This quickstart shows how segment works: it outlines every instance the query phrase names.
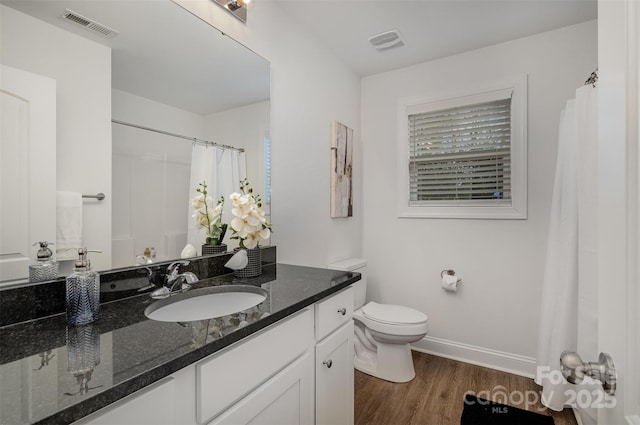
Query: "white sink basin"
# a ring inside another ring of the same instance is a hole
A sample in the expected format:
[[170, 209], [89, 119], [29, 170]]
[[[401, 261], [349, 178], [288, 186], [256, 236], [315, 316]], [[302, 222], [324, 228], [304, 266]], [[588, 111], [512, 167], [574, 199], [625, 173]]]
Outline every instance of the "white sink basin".
[[176, 295], [154, 302], [145, 309], [145, 315], [152, 320], [168, 322], [184, 322], [210, 319], [224, 316], [242, 311], [258, 305], [266, 299], [267, 292], [261, 288], [248, 285], [225, 285], [193, 290]]

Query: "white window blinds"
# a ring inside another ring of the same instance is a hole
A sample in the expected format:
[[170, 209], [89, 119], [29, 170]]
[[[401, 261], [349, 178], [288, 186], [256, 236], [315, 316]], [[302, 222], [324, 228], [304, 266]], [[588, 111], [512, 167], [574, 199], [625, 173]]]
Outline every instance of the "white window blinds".
[[264, 152], [265, 182], [265, 200], [269, 207], [270, 212], [271, 194], [271, 144], [270, 135], [266, 134], [264, 138]]
[[484, 204], [500, 204], [511, 200], [511, 97], [413, 114], [408, 114], [408, 126], [409, 206], [415, 206], [429, 204], [435, 201], [474, 202], [480, 201]]

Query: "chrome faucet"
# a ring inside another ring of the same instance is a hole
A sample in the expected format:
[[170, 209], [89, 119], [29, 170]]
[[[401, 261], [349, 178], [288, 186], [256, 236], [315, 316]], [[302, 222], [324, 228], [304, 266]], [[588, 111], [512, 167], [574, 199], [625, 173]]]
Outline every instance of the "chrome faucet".
[[168, 286], [175, 281], [179, 273], [179, 266], [181, 265], [185, 265], [185, 266], [189, 264], [189, 260], [182, 260], [171, 263], [167, 268], [167, 272], [165, 280], [165, 286]]
[[[166, 282], [165, 286], [169, 287], [170, 291], [173, 292], [177, 291], [180, 292], [190, 289], [191, 285], [190, 284], [198, 281], [198, 277], [194, 273], [190, 272], [179, 273], [179, 265], [188, 265], [189, 261], [185, 260], [181, 260], [170, 264], [167, 269]], [[178, 283], [182, 285], [176, 289], [175, 288]]]
[[186, 291], [191, 288], [191, 284], [196, 282], [200, 279], [193, 272], [187, 272], [179, 273], [179, 269], [180, 265], [188, 265], [189, 261], [185, 260], [181, 260], [170, 264], [167, 268], [167, 273], [165, 277], [165, 285], [154, 291], [150, 294], [152, 298], [166, 298], [174, 294]]

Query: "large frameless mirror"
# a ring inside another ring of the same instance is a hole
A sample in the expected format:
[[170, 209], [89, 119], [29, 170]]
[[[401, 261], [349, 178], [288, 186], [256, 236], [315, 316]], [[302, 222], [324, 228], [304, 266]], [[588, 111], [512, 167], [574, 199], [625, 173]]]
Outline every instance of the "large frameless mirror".
[[[226, 195], [246, 175], [256, 192], [261, 193], [266, 213], [270, 215], [269, 171], [269, 99], [270, 65], [267, 61], [171, 1], [19, 1], [1, 1], [2, 37], [1, 64], [26, 77], [37, 76], [54, 84], [53, 111], [43, 115], [54, 119], [48, 146], [38, 148], [40, 141], [26, 141], [27, 153], [14, 153], [18, 141], [10, 131], [2, 131], [0, 159], [21, 154], [26, 166], [18, 178], [3, 173], [0, 182], [1, 209], [0, 282], [16, 282], [27, 277], [28, 263], [36, 257], [32, 242], [56, 239], [56, 192], [79, 192], [88, 197], [82, 201], [82, 244], [105, 252], [92, 258], [95, 269], [104, 270], [178, 258], [187, 243], [194, 245], [198, 256], [206, 235], [194, 227], [190, 199], [196, 195], [197, 184], [203, 177], [193, 167], [206, 168], [208, 189], [214, 200]], [[3, 129], [7, 120], [19, 121], [21, 104], [16, 106], [16, 114], [3, 114]], [[61, 275], [72, 267], [71, 261], [62, 262]], [[90, 197], [100, 192], [107, 196], [101, 201]], [[25, 133], [19, 123], [14, 134]], [[2, 87], [4, 111], [7, 91]], [[34, 187], [38, 175], [43, 182]]]

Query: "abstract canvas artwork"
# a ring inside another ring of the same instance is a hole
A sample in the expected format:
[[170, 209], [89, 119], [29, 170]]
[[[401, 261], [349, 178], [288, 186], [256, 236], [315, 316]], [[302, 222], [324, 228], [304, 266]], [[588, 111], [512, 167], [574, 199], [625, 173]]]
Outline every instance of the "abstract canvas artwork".
[[331, 126], [331, 217], [351, 217], [353, 213], [352, 177], [353, 173], [352, 163], [353, 159], [353, 130], [340, 122], [332, 121]]

